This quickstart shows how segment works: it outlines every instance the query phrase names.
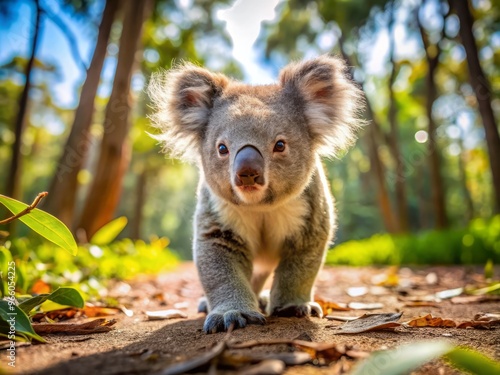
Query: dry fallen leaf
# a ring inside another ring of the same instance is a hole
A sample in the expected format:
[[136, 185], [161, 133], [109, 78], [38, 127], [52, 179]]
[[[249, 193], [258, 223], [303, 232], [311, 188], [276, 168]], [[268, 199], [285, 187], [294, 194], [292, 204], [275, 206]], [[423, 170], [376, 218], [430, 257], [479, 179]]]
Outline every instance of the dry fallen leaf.
[[345, 322], [352, 321], [357, 319], [360, 317], [348, 316], [341, 316], [327, 315], [325, 318], [329, 320], [333, 320]]
[[464, 290], [463, 288], [457, 288], [453, 289], [445, 290], [435, 293], [436, 298], [439, 299], [447, 299], [451, 298], [456, 297], [462, 294]]
[[472, 320], [474, 321], [469, 321], [461, 322], [461, 323], [457, 325], [457, 328], [463, 329], [464, 328], [470, 328], [468, 327], [475, 328], [490, 329], [494, 326], [500, 325], [500, 320], [494, 320], [486, 321], [480, 320], [482, 321], [478, 321]]
[[320, 298], [315, 298], [315, 302], [319, 304], [321, 306], [324, 315], [328, 315], [329, 314], [333, 311], [348, 311], [352, 310], [347, 304], [341, 303], [336, 303], [331, 301], [327, 301]]
[[117, 321], [113, 319], [111, 320], [101, 319], [96, 319], [85, 323], [77, 324], [67, 324], [63, 323], [53, 324], [33, 324], [33, 328], [37, 334], [47, 334], [62, 333], [72, 335], [77, 335], [108, 332], [113, 328], [111, 328]]
[[449, 319], [444, 319], [440, 317], [435, 317], [431, 314], [427, 314], [427, 315], [419, 317], [414, 318], [407, 322], [405, 324], [411, 327], [444, 327], [453, 328], [457, 326], [457, 325], [453, 320]]
[[187, 318], [187, 314], [179, 310], [173, 309], [167, 309], [169, 310], [150, 311], [146, 311], [145, 313], [149, 320], [159, 320], [168, 319], [183, 318]]
[[384, 307], [383, 304], [379, 303], [370, 303], [354, 302], [350, 302], [348, 305], [349, 308], [355, 310], [370, 310], [381, 309]]
[[36, 313], [32, 318], [33, 322], [38, 322], [47, 319], [51, 321], [61, 321], [71, 319], [82, 315], [82, 309], [71, 307], [67, 308], [45, 312]]
[[352, 334], [380, 330], [386, 330], [388, 329], [393, 330], [402, 324], [396, 322], [399, 320], [403, 313], [401, 312], [399, 313], [369, 314], [366, 314], [355, 320], [347, 322], [339, 327], [339, 331], [335, 333]]
[[280, 344], [292, 345], [310, 355], [310, 358], [317, 361], [317, 363], [323, 365], [336, 361], [343, 356], [352, 356], [352, 358], [361, 358], [366, 352], [355, 349], [349, 346], [340, 345], [335, 343], [323, 343], [298, 340], [276, 339], [274, 340], [253, 340], [241, 343], [230, 344], [230, 349], [242, 349], [266, 345], [282, 345]]
[[114, 315], [118, 314], [120, 310], [116, 308], [102, 307], [98, 306], [94, 306], [90, 304], [87, 304], [83, 309], [84, 314], [88, 317], [94, 317], [107, 316]]
[[474, 316], [474, 320], [477, 321], [491, 321], [500, 320], [500, 313], [479, 313]]
[[495, 302], [500, 301], [500, 296], [498, 295], [476, 295], [472, 296], [465, 296], [455, 297], [450, 300], [454, 304], [471, 304], [476, 303]]
[[368, 288], [363, 286], [359, 287], [351, 287], [346, 290], [346, 292], [349, 296], [353, 297], [357, 297], [365, 295], [368, 293]]

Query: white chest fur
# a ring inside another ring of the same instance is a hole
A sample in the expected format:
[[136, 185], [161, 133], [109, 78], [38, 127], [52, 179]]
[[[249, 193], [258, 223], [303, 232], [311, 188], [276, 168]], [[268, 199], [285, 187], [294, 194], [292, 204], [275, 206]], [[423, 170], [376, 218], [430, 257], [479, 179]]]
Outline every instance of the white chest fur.
[[216, 206], [219, 213], [219, 217], [225, 229], [233, 230], [237, 234], [247, 243], [254, 257], [254, 263], [263, 268], [273, 268], [279, 262], [280, 254], [284, 240], [298, 231], [304, 226], [306, 217], [309, 209], [305, 200], [301, 197], [297, 197], [292, 200], [278, 206], [268, 207], [260, 207], [238, 206], [217, 199]]

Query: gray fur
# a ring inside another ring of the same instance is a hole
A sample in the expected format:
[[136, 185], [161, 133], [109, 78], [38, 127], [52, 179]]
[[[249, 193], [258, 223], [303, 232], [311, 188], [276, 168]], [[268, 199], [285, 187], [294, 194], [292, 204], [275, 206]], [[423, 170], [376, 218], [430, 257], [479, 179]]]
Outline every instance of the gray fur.
[[[257, 297], [269, 275], [275, 273], [267, 312], [275, 315], [296, 316], [322, 315], [321, 308], [313, 302], [312, 288], [335, 229], [333, 202], [321, 162], [320, 156], [333, 156], [353, 142], [356, 130], [361, 124], [356, 113], [362, 106], [359, 89], [346, 77], [344, 63], [336, 57], [322, 56], [312, 60], [288, 65], [281, 71], [279, 84], [264, 86], [247, 86], [188, 63], [162, 75], [156, 75], [150, 85], [150, 94], [158, 109], [152, 119], [161, 132], [158, 137], [171, 153], [198, 164], [200, 171], [197, 208], [195, 216], [194, 257], [207, 300], [199, 306], [209, 312], [203, 328], [208, 333], [226, 330], [232, 325], [239, 329], [249, 323], [264, 324], [265, 318], [259, 311]], [[263, 156], [265, 184], [252, 191], [234, 185], [234, 158], [238, 150], [249, 144]], [[278, 140], [284, 141], [286, 146], [284, 152], [276, 152], [274, 146]], [[229, 150], [228, 154], [219, 154], [217, 146], [223, 142]]]

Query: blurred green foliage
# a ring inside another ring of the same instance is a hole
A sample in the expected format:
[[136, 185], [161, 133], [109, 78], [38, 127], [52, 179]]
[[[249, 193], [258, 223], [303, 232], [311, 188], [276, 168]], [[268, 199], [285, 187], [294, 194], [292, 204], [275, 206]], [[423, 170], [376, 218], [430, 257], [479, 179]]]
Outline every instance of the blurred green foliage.
[[347, 241], [336, 246], [328, 252], [326, 263], [330, 264], [358, 266], [375, 265], [418, 265], [441, 264], [484, 264], [491, 261], [497, 264], [500, 263], [500, 214], [489, 220], [481, 219], [474, 219], [466, 229], [453, 229], [442, 231], [426, 231], [413, 235], [401, 235], [377, 234], [367, 239]]
[[165, 238], [153, 238], [149, 241], [124, 239], [100, 246], [89, 244], [79, 247], [77, 256], [73, 256], [66, 251], [48, 242], [37, 239], [24, 237], [5, 242], [5, 246], [0, 246], [0, 270], [6, 275], [7, 265], [10, 261], [15, 260], [17, 278], [16, 287], [19, 294], [28, 294], [36, 281], [41, 280], [50, 285], [54, 289], [59, 286], [71, 286], [86, 295], [96, 295], [105, 293], [105, 281], [115, 278], [125, 280], [131, 279], [141, 274], [155, 274], [173, 269], [178, 263], [178, 257], [168, 249], [169, 240]]

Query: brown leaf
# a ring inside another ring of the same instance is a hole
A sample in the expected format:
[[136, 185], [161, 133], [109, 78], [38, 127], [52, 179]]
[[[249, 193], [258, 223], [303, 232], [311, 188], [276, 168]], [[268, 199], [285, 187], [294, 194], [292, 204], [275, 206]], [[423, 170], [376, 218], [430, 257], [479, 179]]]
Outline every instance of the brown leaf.
[[407, 322], [406, 323], [409, 327], [447, 327], [452, 328], [456, 327], [456, 323], [452, 320], [448, 319], [444, 319], [440, 317], [433, 317], [432, 314], [427, 314], [427, 315], [419, 317], [414, 318]]
[[33, 328], [37, 334], [47, 334], [62, 333], [72, 335], [77, 335], [97, 333], [108, 332], [112, 329], [111, 326], [115, 324], [116, 320], [96, 319], [89, 322], [78, 324], [33, 324]]
[[[272, 340], [264, 340], [266, 341], [253, 340], [241, 343], [230, 344], [230, 349], [241, 349], [250, 348], [255, 346], [272, 345], [282, 345], [280, 344], [292, 345], [299, 349], [304, 351], [310, 355], [314, 359], [321, 360], [322, 362], [329, 363], [337, 360], [344, 355], [346, 355], [353, 348], [333, 343], [322, 343], [299, 340], [276, 339]], [[355, 350], [354, 354], [359, 356], [359, 351]]]
[[359, 318], [358, 316], [354, 317], [355, 316], [341, 316], [327, 315], [325, 318], [329, 320], [333, 320], [345, 322], [351, 321], [355, 320]]
[[462, 329], [471, 327], [474, 328], [491, 329], [493, 326], [500, 325], [500, 320], [494, 320], [486, 321], [480, 320], [482, 321], [477, 321], [473, 320], [475, 321], [466, 321], [461, 323], [457, 325], [457, 329], [458, 328]]
[[94, 317], [107, 316], [114, 315], [118, 314], [120, 310], [116, 308], [102, 307], [98, 306], [94, 306], [90, 304], [87, 304], [83, 309], [84, 314], [88, 317]]
[[477, 321], [489, 321], [500, 320], [500, 313], [479, 313], [474, 316], [474, 320]]
[[47, 318], [53, 321], [61, 321], [71, 319], [79, 316], [82, 314], [82, 310], [77, 308], [71, 307], [67, 308], [45, 312], [37, 313], [31, 318], [35, 322], [41, 321]]
[[349, 305], [342, 303], [336, 303], [331, 301], [327, 301], [316, 297], [315, 302], [317, 303], [321, 306], [324, 315], [328, 315], [329, 314], [333, 311], [349, 311], [353, 309], [347, 306]]
[[347, 322], [339, 327], [339, 333], [351, 334], [365, 332], [390, 329], [393, 330], [402, 324], [396, 322], [399, 320], [403, 313], [401, 312], [399, 313], [369, 314], [366, 314], [355, 320]]

